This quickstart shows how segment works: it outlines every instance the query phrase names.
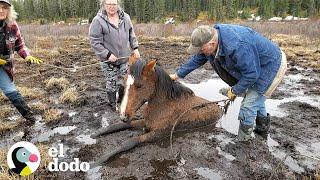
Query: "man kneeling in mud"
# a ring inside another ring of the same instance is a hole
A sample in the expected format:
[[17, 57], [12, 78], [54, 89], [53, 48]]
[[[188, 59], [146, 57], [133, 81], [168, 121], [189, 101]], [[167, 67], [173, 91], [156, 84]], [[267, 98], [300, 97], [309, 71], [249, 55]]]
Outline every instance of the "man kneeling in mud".
[[[175, 73], [170, 75], [173, 80], [184, 77], [191, 72], [209, 61], [218, 75], [223, 80], [231, 87], [227, 93], [228, 98], [233, 101], [238, 96], [243, 96], [244, 98], [242, 102], [238, 118], [240, 121], [238, 136], [238, 141], [247, 141], [251, 139], [251, 135], [253, 131], [260, 135], [267, 135], [270, 125], [270, 115], [266, 112], [265, 103], [266, 98], [271, 96], [272, 93], [283, 79], [287, 66], [285, 55], [278, 46], [260, 34], [250, 28], [236, 25], [220, 24], [213, 26], [200, 26], [193, 31], [191, 38], [192, 43], [188, 49], [188, 52], [193, 55], [186, 64], [182, 65]], [[256, 124], [255, 130], [253, 128], [255, 122]]]

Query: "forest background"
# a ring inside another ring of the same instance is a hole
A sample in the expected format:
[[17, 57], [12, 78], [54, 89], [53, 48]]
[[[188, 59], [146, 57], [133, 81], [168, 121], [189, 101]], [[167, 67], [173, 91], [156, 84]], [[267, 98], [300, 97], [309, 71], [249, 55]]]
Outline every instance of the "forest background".
[[[217, 22], [236, 19], [247, 19], [253, 14], [260, 17], [265, 20], [275, 16], [284, 18], [290, 15], [296, 17], [305, 17], [313, 19], [317, 19], [320, 14], [320, 0], [121, 0], [121, 7], [130, 15], [134, 22], [139, 23], [147, 23], [151, 22], [158, 23], [163, 23], [168, 18], [174, 18], [176, 22], [184, 22], [196, 20], [207, 20]], [[79, 19], [89, 19], [90, 22], [100, 8], [100, 0], [13, 0], [12, 2], [19, 15], [18, 20], [28, 23], [37, 22], [40, 24], [63, 21], [71, 23], [74, 22], [79, 22]]]

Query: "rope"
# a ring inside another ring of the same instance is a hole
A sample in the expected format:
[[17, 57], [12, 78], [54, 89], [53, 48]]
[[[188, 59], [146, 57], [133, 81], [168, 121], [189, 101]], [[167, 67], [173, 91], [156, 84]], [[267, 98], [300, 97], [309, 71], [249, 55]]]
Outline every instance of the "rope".
[[[102, 62], [97, 62], [99, 63], [95, 63], [91, 64], [78, 67], [69, 68], [65, 67], [58, 66], [46, 63], [43, 63], [43, 65], [50, 67], [56, 68], [58, 69], [67, 70], [73, 72], [77, 72], [75, 71], [90, 67], [95, 66], [101, 63]], [[121, 57], [117, 58], [117, 60], [126, 59], [130, 57], [131, 56], [123, 56], [125, 57]], [[108, 60], [106, 61], [101, 61], [104, 62], [111, 62]]]
[[[195, 106], [192, 107], [186, 110], [176, 118], [176, 120], [171, 130], [170, 135], [170, 146], [171, 152], [173, 155], [173, 151], [172, 142], [173, 134], [175, 127], [180, 119], [184, 115], [189, 111], [198, 107], [203, 106], [209, 105], [212, 104], [216, 104], [221, 102], [225, 102], [223, 103], [227, 104], [231, 101], [228, 99], [224, 99], [224, 100], [209, 102], [203, 103], [199, 105]], [[210, 125], [213, 124], [212, 122]], [[207, 126], [202, 126], [204, 127], [208, 126], [206, 125]], [[223, 111], [226, 112], [226, 110]], [[226, 107], [225, 105], [224, 108]]]

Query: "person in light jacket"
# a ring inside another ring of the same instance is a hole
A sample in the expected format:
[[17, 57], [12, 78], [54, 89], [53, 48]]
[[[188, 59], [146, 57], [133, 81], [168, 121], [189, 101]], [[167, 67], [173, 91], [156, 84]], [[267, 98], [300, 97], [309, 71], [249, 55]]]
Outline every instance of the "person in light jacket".
[[136, 58], [140, 58], [140, 54], [138, 48], [138, 43], [137, 38], [134, 32], [132, 23], [129, 15], [122, 10], [119, 5], [117, 0], [101, 0], [101, 8], [97, 14], [92, 21], [90, 26], [89, 33], [90, 43], [96, 55], [101, 61], [101, 65], [107, 81], [106, 85], [109, 102], [109, 104], [113, 110], [117, 110], [117, 97], [116, 95], [118, 91], [118, 101], [122, 100], [124, 88], [123, 87], [123, 76], [127, 73], [128, 65], [128, 58], [122, 58], [127, 57], [133, 54]]

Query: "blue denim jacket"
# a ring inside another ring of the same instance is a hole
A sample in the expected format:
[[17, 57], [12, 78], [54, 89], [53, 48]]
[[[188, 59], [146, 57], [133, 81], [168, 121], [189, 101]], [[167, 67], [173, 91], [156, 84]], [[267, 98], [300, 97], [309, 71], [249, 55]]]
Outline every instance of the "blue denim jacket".
[[[281, 63], [281, 52], [279, 47], [268, 39], [250, 28], [236, 25], [221, 24], [217, 24], [213, 27], [218, 30], [219, 47], [218, 56], [222, 57], [220, 61], [221, 66], [232, 76], [239, 81], [232, 87], [233, 92], [238, 95], [245, 93], [250, 88], [254, 89], [261, 94], [265, 93], [275, 77]], [[184, 78], [188, 74], [208, 61], [212, 61], [216, 58], [213, 56], [207, 56], [203, 54], [196, 54], [191, 57], [188, 62], [180, 67], [177, 71], [177, 75], [182, 78]]]

